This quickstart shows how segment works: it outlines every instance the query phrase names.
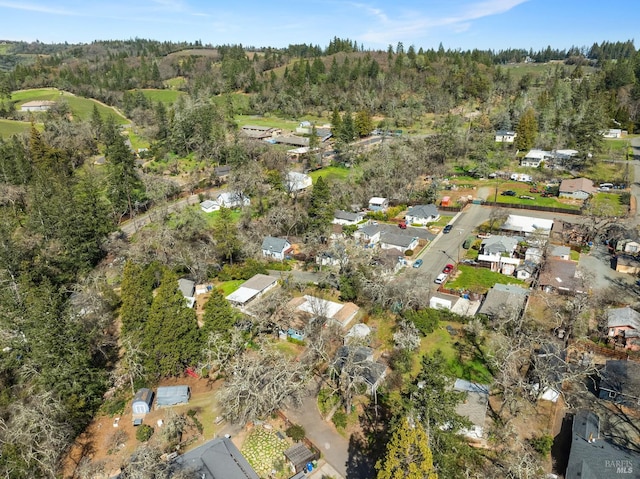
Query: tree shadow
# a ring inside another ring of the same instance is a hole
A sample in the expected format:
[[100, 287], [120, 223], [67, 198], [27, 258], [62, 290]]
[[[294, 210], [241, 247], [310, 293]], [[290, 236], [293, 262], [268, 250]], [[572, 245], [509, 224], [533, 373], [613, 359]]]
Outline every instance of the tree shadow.
[[378, 405], [372, 403], [365, 407], [360, 417], [360, 431], [353, 433], [349, 441], [347, 469], [347, 479], [354, 479], [375, 477], [375, 464], [385, 453], [389, 435], [388, 426], [394, 414], [380, 395]]
[[554, 438], [554, 439], [551, 451], [551, 455], [554, 471], [554, 472], [563, 476], [565, 475], [568, 463], [572, 437], [572, 430], [573, 416], [569, 414], [566, 414], [563, 419], [560, 431]]

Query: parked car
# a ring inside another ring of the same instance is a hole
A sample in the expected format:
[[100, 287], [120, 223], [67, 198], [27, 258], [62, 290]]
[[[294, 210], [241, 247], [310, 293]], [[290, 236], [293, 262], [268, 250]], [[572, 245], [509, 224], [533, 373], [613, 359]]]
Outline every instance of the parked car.
[[398, 223], [398, 227], [401, 229], [406, 229], [407, 227], [407, 225], [405, 221], [401, 221], [403, 222]]
[[443, 233], [446, 234], [450, 233], [450, 230], [451, 232], [453, 226], [450, 224], [449, 224], [445, 226], [443, 230]]
[[502, 196], [516, 196], [516, 192], [512, 190], [506, 190], [501, 193]]
[[442, 284], [446, 279], [448, 275], [444, 273], [440, 273], [436, 278], [434, 281], [437, 284]]
[[541, 197], [554, 197], [555, 195], [553, 193], [546, 191], [541, 194]]
[[520, 199], [535, 200], [535, 197], [534, 197], [527, 195], [520, 195], [519, 197]]
[[413, 268], [419, 268], [423, 264], [423, 260], [421, 259], [417, 259], [413, 264]]
[[490, 233], [479, 233], [477, 236], [477, 238], [482, 239], [487, 239], [491, 237], [493, 235]]
[[454, 269], [454, 265], [452, 264], [447, 264], [442, 271], [442, 273], [447, 274], [448, 274]]

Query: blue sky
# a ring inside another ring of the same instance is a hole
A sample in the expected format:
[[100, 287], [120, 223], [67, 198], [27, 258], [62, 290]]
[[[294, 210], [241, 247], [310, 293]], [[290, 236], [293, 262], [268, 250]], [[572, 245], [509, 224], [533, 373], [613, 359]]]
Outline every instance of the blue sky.
[[555, 48], [567, 48], [573, 45], [588, 46], [605, 40], [618, 41], [632, 39], [636, 31], [640, 5], [632, 1], [616, 6], [593, 0], [401, 0], [369, 1], [308, 0], [300, 1], [268, 0], [0, 0], [0, 39], [51, 42], [90, 42], [97, 39], [127, 39], [136, 37], [160, 40], [187, 41], [200, 40], [204, 43], [219, 44], [241, 43], [246, 46], [267, 46], [282, 47], [292, 43], [310, 43], [325, 47], [333, 36], [355, 40], [367, 48], [384, 49], [401, 41], [407, 47], [437, 48], [440, 42], [448, 49], [501, 49], [510, 47], [539, 49], [550, 45]]

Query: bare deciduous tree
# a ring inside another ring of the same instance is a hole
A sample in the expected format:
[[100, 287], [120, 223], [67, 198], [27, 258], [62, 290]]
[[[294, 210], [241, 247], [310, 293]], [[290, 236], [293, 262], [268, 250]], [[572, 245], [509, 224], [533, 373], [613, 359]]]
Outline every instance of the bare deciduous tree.
[[304, 388], [309, 372], [303, 364], [291, 360], [276, 350], [264, 348], [256, 352], [248, 352], [236, 358], [228, 369], [229, 375], [225, 386], [219, 393], [218, 399], [222, 407], [224, 416], [231, 421], [243, 424], [266, 416], [284, 405], [288, 402], [294, 405], [300, 404]]

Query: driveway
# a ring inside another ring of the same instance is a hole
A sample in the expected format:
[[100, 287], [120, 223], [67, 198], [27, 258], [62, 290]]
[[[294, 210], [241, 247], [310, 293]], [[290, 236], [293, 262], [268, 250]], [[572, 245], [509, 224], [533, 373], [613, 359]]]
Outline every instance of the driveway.
[[342, 478], [347, 478], [347, 466], [349, 459], [349, 440], [340, 435], [336, 430], [332, 423], [325, 422], [318, 411], [315, 389], [310, 389], [303, 400], [303, 404], [298, 408], [290, 408], [284, 411], [284, 413], [290, 421], [303, 426], [305, 430], [306, 437], [318, 447], [327, 463], [329, 463]]

